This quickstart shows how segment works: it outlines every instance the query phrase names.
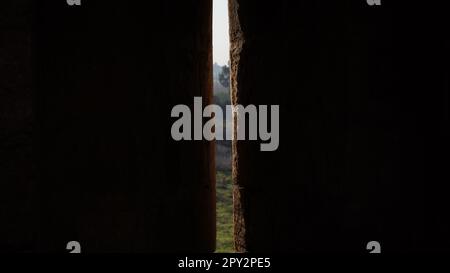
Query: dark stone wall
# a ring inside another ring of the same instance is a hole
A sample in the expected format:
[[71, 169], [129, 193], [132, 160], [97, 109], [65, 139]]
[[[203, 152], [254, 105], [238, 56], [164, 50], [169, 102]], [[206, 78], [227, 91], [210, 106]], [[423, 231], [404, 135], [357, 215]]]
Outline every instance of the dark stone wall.
[[33, 216], [32, 193], [34, 189], [35, 174], [32, 159], [32, 127], [33, 121], [32, 90], [33, 82], [31, 65], [32, 61], [31, 50], [31, 26], [32, 14], [31, 1], [26, 0], [18, 1], [5, 1], [0, 3], [0, 252], [5, 249], [12, 251], [23, 251], [30, 248], [30, 243], [32, 239]]
[[[174, 142], [170, 135], [172, 106], [179, 104], [193, 105], [193, 96], [203, 96], [205, 103], [210, 102], [212, 90], [211, 21], [212, 4], [211, 0], [191, 1], [133, 1], [82, 1], [82, 7], [69, 7], [65, 1], [40, 1], [36, 8], [32, 31], [10, 24], [17, 14], [2, 13], [1, 52], [2, 72], [7, 71], [7, 81], [2, 77], [2, 122], [1, 135], [2, 219], [9, 219], [1, 224], [0, 245], [9, 251], [16, 246], [20, 251], [65, 252], [66, 243], [73, 240], [81, 242], [83, 252], [210, 252], [214, 250], [215, 234], [214, 143], [200, 142]], [[31, 177], [31, 166], [34, 161], [37, 166], [37, 179]], [[17, 4], [9, 3], [6, 10], [15, 10]], [[29, 85], [33, 76], [36, 80], [32, 89]], [[34, 218], [29, 215], [32, 202]], [[33, 139], [29, 138], [33, 123]], [[33, 140], [33, 160], [30, 151]], [[32, 33], [33, 45], [28, 44]], [[29, 54], [32, 50], [33, 67]]]
[[381, 7], [368, 6], [366, 1], [279, 1], [269, 4], [254, 0], [231, 0], [232, 75], [233, 97], [234, 104], [280, 104], [280, 146], [277, 152], [260, 152], [259, 142], [234, 142], [235, 224], [236, 246], [239, 251], [261, 252], [268, 251], [330, 252], [335, 251], [364, 252], [368, 241], [379, 240], [384, 252], [432, 251], [449, 250], [450, 238], [448, 169], [449, 163], [449, 65], [448, 17], [443, 6], [385, 1]]
[[211, 0], [183, 1], [152, 1], [147, 4], [121, 1], [97, 2], [85, 2], [82, 7], [71, 8], [48, 1], [38, 7], [38, 61], [39, 77], [38, 112], [40, 124], [40, 156], [42, 181], [39, 186], [40, 224], [39, 250], [58, 250], [69, 237], [85, 243], [85, 251], [101, 252], [146, 251], [170, 252], [183, 251], [207, 252], [214, 250], [215, 232], [213, 146], [206, 142], [187, 142], [177, 143], [169, 136], [173, 120], [169, 117], [172, 107], [177, 104], [193, 105], [193, 96], [203, 96], [206, 104], [211, 98], [211, 31]]

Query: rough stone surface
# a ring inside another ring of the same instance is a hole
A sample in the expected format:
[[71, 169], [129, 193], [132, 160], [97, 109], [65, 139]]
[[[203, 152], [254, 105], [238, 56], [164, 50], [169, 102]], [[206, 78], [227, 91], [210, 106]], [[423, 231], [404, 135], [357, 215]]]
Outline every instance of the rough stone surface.
[[238, 141], [234, 145], [235, 221], [236, 246], [238, 251], [265, 252], [305, 251], [310, 252], [336, 251], [365, 252], [366, 242], [379, 239], [384, 252], [431, 250], [447, 250], [450, 242], [449, 201], [448, 145], [449, 127], [449, 46], [446, 28], [449, 24], [444, 7], [433, 5], [405, 5], [383, 1], [382, 7], [369, 7], [365, 1], [294, 1], [282, 0], [269, 3], [253, 0], [231, 0], [231, 33], [233, 102], [245, 105], [280, 104], [280, 146], [277, 152], [260, 153], [258, 142]]

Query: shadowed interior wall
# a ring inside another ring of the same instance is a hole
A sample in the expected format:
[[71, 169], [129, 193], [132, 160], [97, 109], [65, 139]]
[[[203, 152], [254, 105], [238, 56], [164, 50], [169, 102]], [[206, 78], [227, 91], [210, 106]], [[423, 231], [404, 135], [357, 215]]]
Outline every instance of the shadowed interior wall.
[[172, 107], [178, 104], [193, 105], [193, 96], [202, 96], [205, 104], [211, 100], [212, 76], [211, 33], [212, 11], [211, 0], [191, 1], [161, 1], [130, 3], [122, 1], [94, 2], [85, 1], [81, 7], [73, 7], [48, 1], [40, 6], [38, 16], [38, 67], [39, 71], [38, 118], [40, 122], [40, 152], [42, 176], [39, 187], [40, 207], [39, 250], [58, 250], [68, 239], [83, 242], [85, 251], [154, 251], [163, 252], [187, 251], [206, 252], [214, 250], [215, 233], [214, 150], [210, 142], [174, 142], [170, 134], [171, 125], [176, 120], [170, 118]]
[[0, 253], [4, 250], [15, 251], [23, 251], [30, 249], [33, 234], [32, 227], [34, 227], [32, 198], [34, 175], [33, 161], [31, 160], [32, 152], [32, 129], [33, 113], [32, 102], [31, 35], [31, 26], [32, 14], [31, 1], [26, 0], [20, 1], [5, 0], [0, 3], [0, 189]]
[[253, 0], [230, 0], [231, 27], [232, 77], [233, 100], [235, 104], [280, 105], [280, 148], [275, 152], [260, 152], [260, 143], [243, 141], [234, 142], [235, 224], [236, 248], [240, 251], [260, 252], [265, 251], [344, 251], [365, 252], [368, 241], [379, 240], [384, 252], [430, 250], [449, 250], [450, 240], [448, 171], [449, 103], [449, 43], [446, 27], [449, 23], [443, 7], [436, 5], [401, 4], [383, 0], [381, 7], [367, 5], [366, 1], [291, 1], [283, 0], [270, 3]]
[[[20, 109], [9, 114], [7, 131], [17, 135], [0, 135], [12, 138], [11, 145], [2, 147], [2, 218], [9, 217], [6, 227], [2, 224], [0, 241], [8, 251], [17, 246], [18, 251], [66, 252], [66, 243], [73, 240], [81, 243], [83, 252], [173, 252], [180, 251], [210, 252], [214, 250], [215, 232], [214, 143], [201, 142], [174, 142], [170, 134], [172, 124], [175, 120], [170, 117], [172, 107], [178, 104], [193, 105], [193, 96], [203, 96], [205, 104], [210, 102], [212, 89], [212, 37], [212, 0], [178, 1], [160, 1], [144, 2], [108, 1], [83, 1], [80, 7], [67, 5], [65, 1], [38, 1], [33, 32], [33, 47], [29, 43], [30, 32], [19, 24], [5, 26], [2, 13], [2, 61], [18, 71], [9, 71], [15, 92], [10, 94], [2, 88], [2, 104], [12, 109], [3, 98], [20, 105]], [[31, 177], [30, 132], [31, 116], [34, 116], [33, 131], [34, 140], [33, 155], [36, 160], [38, 177], [32, 190], [29, 189]], [[28, 52], [32, 49], [34, 61], [33, 71], [36, 81], [33, 109], [31, 108], [30, 69]], [[33, 224], [28, 214], [31, 197], [35, 214]], [[3, 152], [9, 150], [13, 153], [11, 161]], [[3, 46], [13, 53], [7, 57]], [[25, 136], [27, 144], [20, 142]], [[14, 148], [13, 144], [24, 148]]]

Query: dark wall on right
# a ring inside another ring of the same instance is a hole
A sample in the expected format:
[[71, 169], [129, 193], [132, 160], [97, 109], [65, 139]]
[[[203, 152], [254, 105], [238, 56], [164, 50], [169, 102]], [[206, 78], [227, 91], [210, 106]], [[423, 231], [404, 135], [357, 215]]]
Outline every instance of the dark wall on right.
[[239, 251], [335, 251], [366, 252], [366, 244], [373, 240], [379, 241], [384, 252], [433, 251], [450, 250], [449, 192], [449, 65], [448, 19], [445, 8], [435, 4], [424, 3], [420, 6], [382, 1], [382, 6], [370, 6], [364, 1], [292, 1], [282, 0], [267, 4], [254, 0], [231, 0], [232, 82], [234, 104], [280, 104], [280, 148], [275, 152], [260, 152], [260, 143], [240, 141], [234, 145], [235, 221], [236, 246]]

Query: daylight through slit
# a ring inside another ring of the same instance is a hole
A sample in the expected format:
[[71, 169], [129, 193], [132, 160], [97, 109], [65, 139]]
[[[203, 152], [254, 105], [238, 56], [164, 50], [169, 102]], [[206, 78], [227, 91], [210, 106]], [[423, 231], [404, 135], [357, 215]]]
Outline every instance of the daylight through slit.
[[[227, 140], [218, 140], [216, 143], [216, 171], [217, 217], [217, 252], [234, 252], [233, 233], [233, 204], [232, 191], [231, 168], [231, 158], [232, 154], [231, 141]], [[229, 29], [228, 0], [213, 0], [213, 51], [214, 65], [213, 69], [214, 77], [214, 103], [221, 106], [225, 114], [225, 106], [231, 104], [230, 89], [230, 66], [229, 57], [230, 53], [229, 38]], [[223, 126], [231, 126], [231, 120], [224, 116], [224, 121], [217, 121], [216, 128], [216, 132], [225, 132]], [[225, 137], [223, 139], [231, 139]]]

